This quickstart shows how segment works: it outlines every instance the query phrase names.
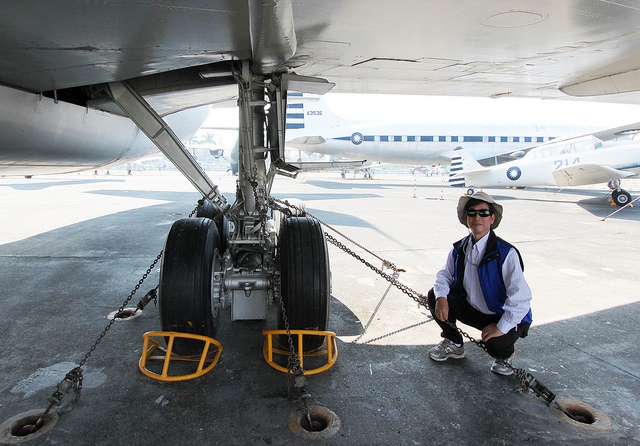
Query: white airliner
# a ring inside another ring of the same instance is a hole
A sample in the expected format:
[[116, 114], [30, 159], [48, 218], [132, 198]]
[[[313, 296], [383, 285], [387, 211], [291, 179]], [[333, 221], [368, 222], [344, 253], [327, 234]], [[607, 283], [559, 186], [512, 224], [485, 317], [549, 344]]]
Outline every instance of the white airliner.
[[[610, 104], [547, 100], [506, 98], [502, 99], [410, 96], [387, 98], [381, 96], [365, 98], [361, 95], [328, 95], [324, 97], [290, 96], [287, 107], [287, 147], [301, 150], [309, 155], [314, 153], [347, 159], [413, 165], [418, 164], [449, 165], [455, 149], [462, 147], [477, 160], [484, 160], [482, 164], [494, 164], [492, 156], [506, 152], [515, 153], [561, 136], [579, 135], [622, 125], [640, 117], [640, 107], [633, 105]], [[349, 106], [351, 116], [360, 119], [347, 119], [335, 113], [330, 106], [333, 102], [335, 108]], [[372, 113], [372, 108], [378, 109], [378, 113]]]
[[[223, 304], [231, 306], [231, 319], [265, 319], [267, 310], [285, 311], [291, 330], [313, 327], [323, 330], [329, 325], [330, 277], [327, 243], [319, 222], [300, 216], [303, 210], [270, 212], [276, 205], [269, 193], [276, 174], [290, 174], [298, 169], [284, 160], [287, 92], [292, 91], [316, 94], [329, 92], [460, 96], [600, 99], [604, 102], [640, 103], [639, 10], [633, 2], [567, 0], [527, 2], [508, 0], [415, 1], [313, 0], [106, 1], [96, 2], [34, 0], [3, 2], [0, 20], [0, 83], [2, 90], [0, 117], [0, 163], [7, 170], [20, 165], [83, 164], [87, 159], [116, 160], [101, 138], [88, 138], [87, 128], [102, 128], [105, 140], [117, 137], [126, 142], [137, 137], [135, 130], [121, 133], [109, 124], [107, 114], [127, 116], [167, 156], [205, 198], [200, 215], [214, 218], [187, 218], [176, 221], [167, 236], [160, 273], [159, 302], [163, 330], [214, 335]], [[232, 206], [185, 149], [175, 123], [167, 124], [167, 114], [210, 103], [239, 105], [239, 168], [236, 198]], [[479, 129], [467, 133], [419, 130], [386, 134], [387, 138], [452, 137], [459, 138], [485, 136]], [[492, 137], [543, 138], [559, 135], [520, 130], [511, 134], [495, 133]], [[385, 135], [371, 129], [338, 135], [364, 143], [367, 136]], [[60, 143], [54, 152], [51, 144], [72, 137], [84, 142], [84, 151], [76, 143], [68, 153]], [[324, 337], [316, 336], [303, 346], [305, 351], [320, 346]], [[188, 340], [182, 339], [182, 351], [190, 351]]]
[[640, 142], [622, 135], [622, 140], [604, 141], [592, 135], [550, 143], [531, 149], [521, 159], [489, 167], [483, 167], [464, 148], [456, 151], [452, 163], [450, 185], [467, 187], [467, 194], [474, 194], [474, 188], [505, 186], [509, 187], [550, 186], [565, 187], [607, 183], [612, 191], [612, 201], [621, 207], [631, 202], [631, 194], [620, 187], [622, 179], [636, 177], [640, 172]]
[[[512, 160], [531, 148], [557, 138], [583, 134], [626, 124], [633, 117], [640, 118], [640, 105], [592, 103], [587, 102], [507, 98], [502, 99], [425, 96], [403, 96], [346, 94], [308, 95], [289, 93], [287, 102], [286, 145], [288, 162], [305, 169], [312, 169], [318, 166], [341, 168], [341, 163], [297, 162], [300, 150], [308, 155], [317, 154], [351, 160], [365, 160], [364, 168], [371, 167], [374, 163], [450, 165], [455, 149], [463, 148], [483, 165], [497, 164], [496, 155], [504, 154], [501, 160]], [[237, 119], [234, 125], [209, 127], [217, 139], [225, 132], [225, 144], [216, 144], [216, 156], [235, 153], [230, 159], [232, 171], [237, 172]], [[229, 120], [228, 113], [238, 113], [235, 109], [213, 110], [214, 119]]]

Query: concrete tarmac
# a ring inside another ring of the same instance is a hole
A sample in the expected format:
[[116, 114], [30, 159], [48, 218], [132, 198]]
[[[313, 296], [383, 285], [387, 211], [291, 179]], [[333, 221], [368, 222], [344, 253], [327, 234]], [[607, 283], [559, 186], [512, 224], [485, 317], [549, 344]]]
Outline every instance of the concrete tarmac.
[[[86, 356], [108, 322], [106, 316], [121, 306], [161, 250], [172, 222], [191, 213], [199, 197], [190, 184], [176, 172], [120, 174], [103, 175], [79, 174], [31, 178], [0, 178], [0, 371], [0, 444], [59, 445], [470, 445], [640, 445], [640, 293], [638, 285], [640, 205], [601, 220], [616, 209], [607, 203], [608, 191], [600, 187], [565, 189], [487, 189], [504, 207], [504, 218], [496, 233], [520, 248], [525, 264], [525, 275], [533, 291], [533, 324], [528, 337], [518, 341], [514, 367], [522, 368], [583, 416], [582, 422], [573, 421], [534, 395], [520, 390], [515, 378], [495, 375], [488, 370], [493, 360], [482, 350], [468, 341], [465, 359], [435, 363], [426, 352], [440, 340], [438, 327], [416, 303], [369, 268], [331, 245], [332, 305], [330, 328], [338, 334], [338, 361], [329, 371], [307, 378], [312, 403], [333, 411], [341, 423], [338, 430], [329, 436], [293, 432], [288, 423], [297, 406], [288, 398], [286, 375], [271, 368], [262, 357], [264, 321], [231, 322], [226, 308], [216, 339], [225, 347], [218, 367], [196, 380], [167, 384], [145, 377], [138, 369], [144, 332], [160, 329], [158, 309], [150, 304], [138, 318], [115, 322], [83, 366], [83, 389], [77, 405], [69, 407], [73, 394], [66, 396], [52, 429], [25, 437], [13, 435], [5, 428], [17, 416], [45, 408], [57, 383]], [[454, 213], [461, 190], [443, 186], [441, 177], [381, 174], [372, 180], [342, 178], [335, 172], [325, 172], [277, 179], [272, 193], [279, 198], [301, 198], [311, 213], [372, 252], [404, 269], [398, 280], [426, 295], [453, 242], [467, 234]], [[230, 200], [235, 192], [235, 178], [222, 173], [210, 175]], [[154, 268], [133, 298], [132, 305], [157, 284], [159, 267]], [[379, 268], [381, 261], [336, 235], [355, 252]], [[472, 338], [479, 332], [460, 325]]]

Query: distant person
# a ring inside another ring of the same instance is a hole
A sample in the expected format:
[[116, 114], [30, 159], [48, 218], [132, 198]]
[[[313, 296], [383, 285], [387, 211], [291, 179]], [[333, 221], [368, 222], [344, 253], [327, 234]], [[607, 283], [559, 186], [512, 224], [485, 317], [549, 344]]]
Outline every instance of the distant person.
[[518, 338], [527, 336], [532, 319], [530, 304], [532, 294], [523, 274], [524, 266], [519, 251], [513, 246], [495, 235], [493, 230], [498, 227], [503, 215], [503, 207], [485, 192], [476, 192], [473, 196], [464, 195], [459, 200], [457, 210], [459, 221], [469, 229], [469, 235], [456, 242], [448, 255], [445, 266], [437, 273], [434, 286], [428, 293], [430, 311], [442, 330], [443, 341], [428, 351], [430, 358], [436, 361], [444, 361], [450, 358], [460, 359], [465, 357], [463, 338], [456, 325], [457, 321], [481, 330], [481, 337], [490, 355], [496, 359], [490, 369], [495, 373], [507, 376], [512, 374], [511, 362], [515, 352], [515, 343]]

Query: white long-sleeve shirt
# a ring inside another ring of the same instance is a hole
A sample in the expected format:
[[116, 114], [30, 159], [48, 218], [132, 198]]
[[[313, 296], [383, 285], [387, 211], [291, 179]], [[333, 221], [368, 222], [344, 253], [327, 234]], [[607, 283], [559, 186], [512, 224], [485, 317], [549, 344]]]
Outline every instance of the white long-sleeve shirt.
[[[504, 312], [496, 327], [503, 333], [506, 333], [518, 325], [529, 311], [532, 294], [523, 274], [517, 252], [512, 248], [508, 253], [502, 267], [502, 272], [507, 298], [503, 306]], [[467, 294], [467, 299], [472, 307], [485, 314], [496, 314], [487, 307], [479, 281], [477, 271], [478, 266], [485, 253], [489, 233], [474, 244], [471, 236], [465, 250], [465, 269], [463, 281], [463, 286]], [[454, 253], [453, 248], [448, 255], [446, 264], [436, 275], [436, 280], [434, 284], [434, 292], [436, 297], [447, 297], [453, 284], [454, 270]]]

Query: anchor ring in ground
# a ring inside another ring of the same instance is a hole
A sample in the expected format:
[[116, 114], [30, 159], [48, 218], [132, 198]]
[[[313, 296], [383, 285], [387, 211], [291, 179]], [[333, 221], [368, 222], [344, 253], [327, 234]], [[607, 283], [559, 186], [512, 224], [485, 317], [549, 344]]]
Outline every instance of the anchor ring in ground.
[[14, 445], [28, 442], [41, 436], [52, 430], [58, 420], [59, 416], [55, 411], [50, 411], [43, 419], [43, 425], [33, 433], [29, 434], [29, 427], [35, 424], [45, 411], [45, 409], [37, 409], [21, 413], [5, 421], [0, 427], [0, 444], [5, 444]]
[[[325, 439], [330, 437], [337, 433], [341, 426], [341, 421], [335, 413], [323, 406], [313, 405], [308, 408], [309, 417], [307, 417], [307, 412], [303, 409], [299, 409], [291, 413], [288, 424], [291, 431], [298, 436], [309, 439]], [[310, 417], [311, 425], [309, 422]]]
[[110, 313], [107, 317], [108, 320], [116, 319], [117, 320], [130, 320], [134, 319], [138, 317], [142, 314], [142, 310], [140, 310], [135, 307], [127, 307], [120, 311], [117, 310]]
[[[554, 414], [567, 423], [573, 426], [584, 430], [595, 431], [604, 431], [612, 428], [612, 420], [603, 412], [595, 409], [591, 406], [583, 402], [564, 398], [558, 398], [556, 402], [564, 411], [555, 406], [551, 406]], [[564, 412], [570, 413], [575, 419], [573, 419]]]

